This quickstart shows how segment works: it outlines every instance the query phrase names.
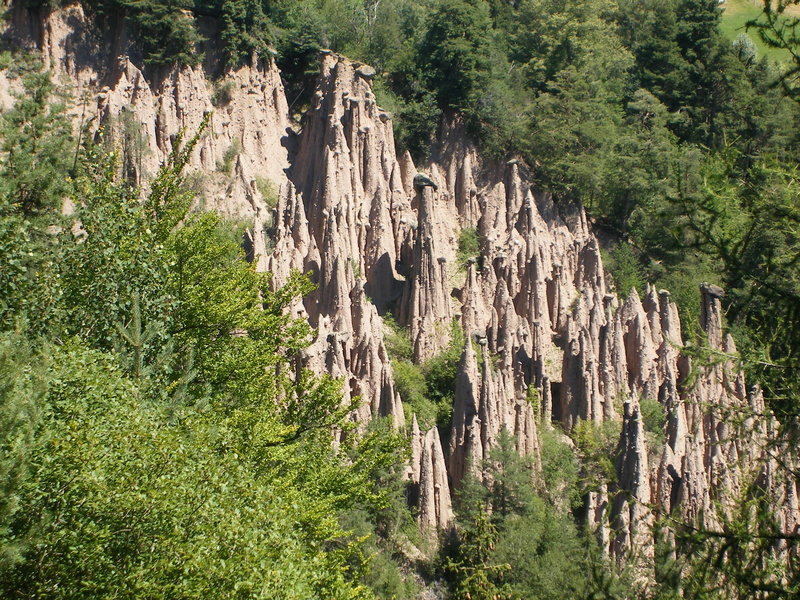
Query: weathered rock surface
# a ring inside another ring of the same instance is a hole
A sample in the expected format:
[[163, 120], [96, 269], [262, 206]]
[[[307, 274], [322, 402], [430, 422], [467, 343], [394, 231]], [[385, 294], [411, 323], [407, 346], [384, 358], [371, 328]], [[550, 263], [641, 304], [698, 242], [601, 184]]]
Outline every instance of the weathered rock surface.
[[634, 395], [624, 406], [624, 417], [616, 463], [618, 492], [615, 497], [611, 509], [612, 527], [615, 534], [611, 549], [614, 554], [621, 558], [633, 549], [639, 550], [640, 555], [635, 558], [639, 561], [647, 557], [652, 558], [651, 528], [653, 519], [651, 505], [650, 471], [648, 467], [648, 456], [644, 425], [640, 406]]
[[[94, 27], [78, 2], [44, 16], [14, 3], [4, 37], [13, 43], [40, 52], [45, 66], [53, 71], [56, 80], [66, 84], [73, 97], [71, 111], [78, 125], [85, 127], [98, 141], [101, 134], [122, 151], [124, 166], [130, 178], [137, 184], [146, 184], [169, 155], [179, 134], [195, 135], [206, 113], [213, 112], [207, 131], [198, 144], [187, 167], [187, 173], [196, 173], [194, 180], [206, 207], [236, 218], [269, 220], [271, 213], [257, 180], [270, 181], [275, 190], [286, 184], [284, 170], [289, 167], [287, 147], [290, 124], [287, 105], [279, 73], [272, 61], [262, 60], [229, 72], [216, 84], [203, 67], [161, 70], [145, 69], [139, 60], [125, 26], [120, 25], [101, 32]], [[215, 87], [225, 86], [228, 100], [216, 108], [212, 101]], [[230, 176], [216, 170], [227, 160], [230, 164]]]
[[[724, 332], [721, 288], [704, 283], [701, 287], [701, 325], [709, 358], [703, 361], [681, 354], [680, 323], [667, 293], [649, 289], [644, 304], [633, 293], [620, 310], [623, 322], [629, 322], [626, 343], [631, 400], [626, 403], [617, 461], [618, 484], [610, 518], [615, 534], [609, 550], [619, 558], [634, 554], [639, 562], [652, 555], [653, 543], [650, 526], [655, 515], [665, 515], [714, 530], [728, 516], [743, 493], [745, 482], [756, 480], [758, 488], [773, 499], [772, 512], [787, 534], [794, 532], [798, 524], [797, 483], [793, 478], [774, 479], [773, 451], [769, 446], [768, 429], [775, 425], [765, 413], [762, 396], [757, 388], [746, 391], [744, 376], [736, 362], [736, 350], [732, 338]], [[638, 398], [658, 399], [667, 413], [662, 446], [653, 448], [657, 436], [644, 432]], [[648, 447], [660, 453], [660, 463], [652, 468], [648, 468]], [[786, 450], [786, 464], [795, 464], [793, 452]]]
[[422, 447], [420, 468], [419, 507], [419, 523], [424, 530], [447, 529], [454, 517], [451, 504], [451, 498], [447, 472], [437, 427], [435, 427], [426, 433], [422, 441]]
[[[292, 268], [310, 274], [318, 286], [299, 309], [319, 331], [315, 341], [305, 354], [307, 366], [322, 371], [332, 372], [328, 365], [336, 365], [335, 376], [345, 379], [348, 398], [360, 397], [361, 401], [352, 418], [363, 424], [376, 417], [389, 417], [399, 430], [405, 426], [402, 404], [394, 389], [392, 370], [384, 343], [383, 324], [376, 308], [397, 299], [404, 283], [395, 270], [396, 257], [395, 232], [414, 220], [409, 198], [402, 184], [401, 168], [395, 156], [391, 123], [375, 102], [369, 79], [351, 62], [331, 53], [322, 56], [320, 78], [313, 105], [304, 119], [298, 153], [290, 174], [292, 182], [278, 202], [274, 250], [262, 266], [275, 273], [274, 285], [284, 284]], [[404, 218], [406, 223], [394, 223]]]
[[[303, 365], [344, 380], [344, 403], [359, 398], [351, 418], [362, 425], [381, 416], [411, 437], [408, 477], [417, 490], [420, 525], [429, 531], [445, 530], [453, 520], [451, 495], [469, 472], [481, 479], [483, 462], [503, 428], [516, 436], [517, 449], [539, 463], [539, 428], [558, 420], [568, 432], [581, 420], [621, 422], [615, 482], [587, 495], [585, 516], [610, 554], [620, 558], [652, 555], [651, 522], [666, 512], [714, 528], [748, 481], [755, 477], [784, 531], [795, 534], [800, 526], [800, 490], [776, 459], [794, 465], [792, 449], [766, 450], [775, 425], [766, 414], [759, 389], [748, 389], [735, 360], [735, 344], [724, 331], [721, 288], [703, 285], [701, 322], [712, 361], [702, 361], [686, 352], [677, 310], [668, 293], [649, 287], [642, 297], [633, 289], [621, 303], [604, 276], [599, 246], [580, 207], [557, 205], [548, 194], [533, 189], [525, 164], [517, 160], [501, 163], [483, 158], [458, 121], [443, 122], [428, 163], [417, 169], [408, 153], [396, 154], [391, 116], [377, 105], [372, 89], [374, 70], [328, 51], [321, 55], [319, 82], [299, 135], [293, 133], [279, 72], [267, 59], [225, 73], [221, 83], [212, 84], [211, 66], [155, 71], [143, 67], [123, 27], [96, 33], [77, 3], [46, 16], [15, 7], [4, 38], [41, 51], [46, 64], [76, 92], [72, 115], [94, 135], [124, 148], [126, 175], [144, 185], [170, 153], [181, 130], [191, 135], [211, 110], [210, 128], [197, 146], [189, 166], [206, 207], [254, 221], [250, 241], [259, 269], [272, 271], [276, 287], [287, 281], [294, 270], [309, 274], [318, 288], [291, 308], [295, 316], [308, 319], [319, 333], [300, 359]], [[454, 320], [465, 333], [450, 431], [421, 430], [415, 415], [408, 425], [384, 340], [383, 314], [390, 312], [409, 330], [416, 360], [429, 359], [448, 345]], [[657, 401], [667, 413], [662, 442], [645, 428], [641, 404]], [[459, 236], [474, 227], [480, 241], [480, 255], [459, 265]], [[0, 104], [9, 105], [17, 82], [0, 72]]]

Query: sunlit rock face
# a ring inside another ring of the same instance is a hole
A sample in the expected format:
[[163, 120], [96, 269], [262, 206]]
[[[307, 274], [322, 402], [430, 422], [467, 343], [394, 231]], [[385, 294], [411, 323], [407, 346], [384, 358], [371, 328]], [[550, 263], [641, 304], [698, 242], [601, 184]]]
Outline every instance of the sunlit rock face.
[[[415, 165], [409, 154], [395, 149], [391, 115], [378, 106], [372, 88], [373, 69], [327, 51], [320, 55], [320, 74], [310, 107], [299, 125], [291, 119], [278, 68], [266, 58], [221, 74], [212, 49], [204, 66], [155, 70], [143, 67], [125, 28], [96, 32], [78, 3], [43, 16], [14, 5], [3, 35], [13, 42], [41, 52], [45, 64], [72, 93], [70, 110], [76, 128], [121, 152], [124, 175], [143, 189], [183, 136], [192, 136], [206, 117], [209, 123], [186, 167], [201, 207], [254, 223], [246, 241], [258, 269], [273, 272], [273, 286], [284, 284], [295, 270], [309, 275], [318, 288], [291, 309], [316, 328], [315, 337], [298, 364], [343, 380], [343, 402], [356, 401], [351, 417], [360, 428], [381, 417], [410, 438], [409, 480], [414, 487], [420, 526], [431, 533], [448, 528], [453, 520], [452, 495], [467, 475], [484, 478], [482, 464], [504, 428], [516, 436], [517, 450], [539, 466], [539, 430], [557, 423], [569, 433], [582, 421], [620, 423], [620, 437], [615, 459], [616, 479], [587, 495], [584, 517], [609, 553], [621, 560], [652, 556], [652, 522], [664, 513], [716, 527], [746, 483], [756, 478], [784, 531], [795, 532], [800, 522], [797, 484], [784, 477], [775, 457], [794, 465], [791, 448], [765, 448], [775, 423], [766, 416], [760, 390], [748, 388], [736, 361], [733, 340], [725, 333], [720, 288], [703, 284], [700, 323], [710, 360], [702, 361], [686, 352], [678, 311], [668, 292], [648, 287], [642, 297], [632, 289], [621, 302], [604, 273], [599, 245], [580, 206], [557, 205], [548, 194], [533, 188], [528, 167], [519, 160], [499, 161], [484, 158], [456, 119], [440, 123], [427, 164]], [[418, 421], [397, 393], [381, 315], [392, 314], [409, 333], [416, 362], [427, 360], [449, 346], [455, 323], [464, 338], [455, 384], [452, 424], [441, 429]], [[667, 415], [661, 438], [646, 430], [642, 403], [658, 401]], [[0, 72], [0, 104], [9, 106], [18, 82]], [[472, 258], [459, 253], [459, 240], [470, 234], [479, 240], [479, 252]]]
[[[87, 130], [89, 135], [121, 152], [126, 174], [134, 183], [145, 186], [172, 151], [182, 132], [184, 139], [195, 134], [207, 113], [212, 113], [207, 130], [200, 140], [187, 165], [187, 171], [206, 208], [213, 209], [233, 218], [267, 218], [269, 210], [262, 190], [271, 186], [258, 185], [257, 181], [268, 182], [276, 190], [286, 183], [285, 170], [289, 165], [286, 136], [291, 123], [279, 71], [271, 60], [253, 60], [251, 64], [212, 76], [204, 66], [155, 70], [144, 66], [124, 25], [100, 31], [94, 27], [78, 2], [44, 16], [13, 3], [4, 37], [19, 45], [40, 51], [45, 67], [53, 70], [55, 81], [64, 85], [72, 96], [70, 113], [75, 117], [75, 127]], [[212, 49], [208, 63], [214, 62]]]
[[[319, 90], [301, 134], [300, 151], [293, 167], [294, 203], [286, 202], [286, 234], [312, 250], [296, 266], [319, 274], [320, 291], [304, 304], [313, 324], [341, 323], [349, 330], [354, 312], [391, 311], [410, 333], [416, 360], [426, 360], [448, 345], [453, 319], [465, 335], [454, 392], [453, 419], [449, 431], [422, 432], [414, 420], [410, 474], [419, 487], [420, 521], [423, 527], [444, 529], [451, 520], [450, 497], [466, 475], [484, 478], [481, 466], [503, 428], [516, 436], [518, 450], [539, 462], [538, 428], [557, 421], [569, 432], [580, 420], [621, 422], [615, 482], [588, 496], [586, 516], [610, 553], [622, 560], [629, 556], [652, 557], [652, 523], [667, 511], [714, 526], [741, 489], [741, 480], [762, 455], [768, 424], [755, 416], [746, 423], [747, 433], [725, 416], [727, 410], [761, 410], [757, 390], [746, 394], [744, 380], [735, 363], [733, 341], [724, 335], [719, 288], [703, 286], [701, 325], [711, 348], [728, 359], [694, 367], [684, 351], [680, 318], [668, 292], [648, 287], [642, 297], [633, 289], [621, 303], [606, 282], [599, 246], [580, 207], [556, 206], [548, 195], [533, 190], [523, 163], [484, 160], [456, 121], [441, 124], [430, 162], [416, 169], [407, 154], [398, 157], [391, 142], [391, 118], [375, 105], [368, 78], [358, 76], [359, 65], [332, 54], [323, 56]], [[329, 361], [352, 379], [351, 391], [373, 399], [358, 418], [388, 414], [401, 428], [400, 401], [373, 400], [390, 397], [390, 367], [379, 337], [383, 334], [373, 315], [373, 327], [353, 336], [353, 345], [376, 346], [374, 368], [353, 373], [354, 360]], [[788, 525], [797, 521], [796, 489], [774, 480], [774, 469], [757, 474], [770, 482], [781, 499], [780, 518]], [[662, 443], [645, 430], [640, 399], [660, 402], [667, 414]], [[467, 260], [457, 254], [459, 236], [474, 227], [480, 241], [479, 255]], [[277, 248], [271, 259], [276, 270], [285, 253]], [[296, 233], [297, 216], [307, 224], [307, 232]], [[440, 478], [442, 453], [448, 477]], [[351, 286], [376, 291], [362, 295]]]

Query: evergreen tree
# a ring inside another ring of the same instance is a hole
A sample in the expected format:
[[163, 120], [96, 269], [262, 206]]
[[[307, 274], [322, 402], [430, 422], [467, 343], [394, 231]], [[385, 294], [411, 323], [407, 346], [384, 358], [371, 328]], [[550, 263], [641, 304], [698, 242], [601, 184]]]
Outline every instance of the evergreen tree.
[[145, 62], [156, 67], [162, 67], [174, 64], [193, 66], [200, 62], [200, 57], [196, 51], [196, 46], [200, 41], [200, 37], [195, 27], [193, 14], [189, 13], [186, 0], [118, 0], [122, 6], [130, 12], [131, 19], [138, 33], [138, 40], [144, 52]]
[[497, 438], [496, 445], [490, 452], [484, 468], [489, 477], [489, 504], [493, 520], [502, 528], [507, 520], [513, 515], [522, 516], [529, 510], [534, 498], [533, 488], [534, 482], [534, 474], [532, 462], [532, 457], [521, 457], [517, 451], [515, 438], [504, 428]]
[[264, 11], [262, 0], [223, 0], [220, 8], [221, 12], [222, 30], [220, 36], [222, 47], [227, 56], [227, 61], [230, 66], [234, 66], [249, 59], [254, 54], [262, 54], [266, 51], [267, 45], [271, 40], [271, 25]]
[[474, 3], [463, 0], [442, 0], [434, 8], [429, 17], [429, 26], [419, 48], [419, 54], [426, 82], [436, 93], [440, 107], [444, 109], [459, 109], [469, 114], [489, 80], [489, 65], [491, 21], [487, 4], [483, 2]]
[[800, 101], [800, 18], [795, 11], [790, 10], [800, 5], [799, 0], [777, 0], [776, 2], [770, 1], [763, 2], [763, 13], [759, 18], [748, 23], [748, 27], [756, 29], [762, 40], [771, 47], [788, 51], [790, 59], [780, 75], [780, 81], [785, 93], [796, 101]]
[[60, 212], [64, 197], [71, 188], [71, 159], [74, 154], [69, 123], [65, 117], [63, 103], [51, 103], [54, 88], [48, 72], [37, 72], [34, 60], [31, 70], [22, 76], [23, 91], [16, 100], [14, 106], [0, 115], [0, 329], [13, 327], [16, 320], [48, 313], [60, 291], [48, 268], [56, 251], [54, 230], [61, 225]]
[[28, 342], [20, 331], [0, 333], [0, 580], [23, 561], [26, 553], [36, 544], [42, 542], [36, 529], [32, 528], [22, 536], [15, 535], [13, 525], [27, 509], [24, 492], [34, 474], [31, 458], [42, 442], [37, 435], [42, 425], [43, 396], [46, 389], [43, 385], [42, 368], [31, 368], [31, 354]]
[[58, 202], [67, 189], [71, 163], [71, 131], [69, 122], [65, 116], [63, 103], [51, 103], [54, 87], [48, 72], [30, 72], [22, 76], [23, 91], [16, 99], [13, 107], [0, 115], [0, 134], [3, 157], [0, 166], [0, 210], [6, 215], [13, 213], [30, 218], [61, 208]]

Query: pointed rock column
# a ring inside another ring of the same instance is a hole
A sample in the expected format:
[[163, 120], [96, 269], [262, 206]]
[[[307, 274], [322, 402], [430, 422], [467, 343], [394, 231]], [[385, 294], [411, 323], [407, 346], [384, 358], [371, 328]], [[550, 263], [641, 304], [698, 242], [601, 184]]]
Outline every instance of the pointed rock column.
[[419, 523], [422, 530], [427, 532], [442, 531], [449, 527], [454, 518], [446, 468], [440, 440], [437, 428], [435, 426], [425, 434], [421, 455], [419, 501]]
[[617, 410], [615, 404], [619, 398], [625, 398], [628, 394], [628, 387], [627, 366], [623, 334], [619, 311], [615, 310], [616, 296], [607, 294], [603, 300], [606, 316], [606, 325], [600, 330], [600, 355], [599, 359], [600, 379], [600, 388], [604, 398], [604, 416], [606, 420], [615, 418]]
[[637, 555], [642, 563], [647, 556], [652, 557], [651, 529], [653, 518], [649, 505], [651, 501], [650, 474], [644, 426], [638, 401], [634, 395], [624, 406], [623, 426], [620, 437], [616, 464], [619, 490], [613, 502], [611, 517], [615, 533], [612, 552], [620, 560], [631, 555]]
[[414, 348], [414, 357], [417, 362], [431, 357], [449, 343], [452, 315], [447, 273], [447, 260], [437, 252], [438, 242], [434, 234], [433, 213], [436, 195], [434, 188], [426, 185], [418, 188], [417, 199], [419, 203], [419, 222], [414, 251], [414, 260], [402, 305], [408, 309], [401, 312], [401, 322], [409, 327]]
[[657, 353], [654, 346], [648, 318], [636, 290], [632, 289], [628, 297], [620, 310], [621, 323], [624, 329], [623, 335], [625, 343], [626, 358], [630, 388], [641, 395], [651, 398], [657, 398], [658, 393], [657, 372]]
[[486, 333], [486, 311], [481, 293], [482, 291], [478, 282], [478, 275], [475, 260], [470, 258], [467, 267], [467, 278], [462, 293], [463, 304], [462, 307], [462, 328], [466, 336], [469, 338], [474, 335], [484, 336]]
[[480, 439], [479, 425], [476, 421], [478, 414], [478, 399], [480, 392], [480, 383], [476, 357], [471, 340], [467, 337], [462, 354], [455, 385], [455, 397], [453, 411], [452, 427], [449, 442], [448, 463], [450, 478], [454, 488], [458, 488], [466, 472], [467, 467], [470, 461], [481, 461], [483, 456], [473, 456], [471, 453], [473, 446], [472, 438], [476, 437]]

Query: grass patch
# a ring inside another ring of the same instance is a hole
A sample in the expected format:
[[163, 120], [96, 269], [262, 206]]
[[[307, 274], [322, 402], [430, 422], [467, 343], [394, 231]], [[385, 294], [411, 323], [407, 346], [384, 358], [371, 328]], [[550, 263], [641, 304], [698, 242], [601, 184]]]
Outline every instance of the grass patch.
[[255, 180], [257, 189], [261, 195], [265, 203], [268, 207], [273, 209], [277, 207], [278, 201], [278, 190], [275, 184], [270, 180], [263, 177], [257, 176]]
[[[762, 14], [763, 4], [756, 0], [728, 0], [722, 5], [723, 11], [720, 22], [720, 29], [723, 35], [733, 42], [740, 34], [745, 33], [754, 43], [758, 52], [758, 58], [764, 57], [775, 62], [782, 62], [790, 59], [790, 53], [786, 50], [768, 47], [761, 39], [757, 30], [752, 28], [748, 31], [746, 26], [748, 22], [755, 20]], [[796, 17], [800, 15], [795, 13], [789, 8], [786, 13]]]
[[234, 140], [223, 155], [222, 160], [217, 163], [217, 170], [230, 176], [232, 173], [234, 162], [241, 150], [241, 145], [238, 140]]
[[232, 99], [236, 84], [233, 80], [224, 80], [215, 82], [213, 92], [211, 98], [211, 102], [214, 107], [219, 108], [230, 103]]

